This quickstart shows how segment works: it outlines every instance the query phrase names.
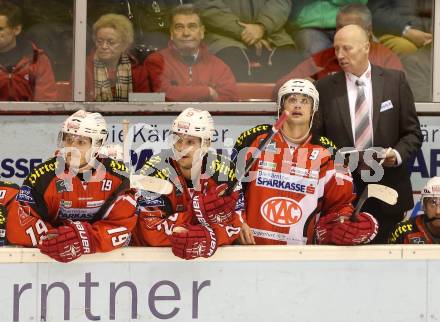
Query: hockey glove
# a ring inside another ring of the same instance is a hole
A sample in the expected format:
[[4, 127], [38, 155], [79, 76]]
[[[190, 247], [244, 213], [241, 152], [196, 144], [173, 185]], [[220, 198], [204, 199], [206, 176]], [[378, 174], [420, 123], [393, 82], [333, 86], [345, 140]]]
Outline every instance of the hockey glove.
[[235, 191], [229, 195], [219, 195], [222, 191], [226, 190], [227, 186], [225, 183], [216, 187], [212, 187], [205, 195], [200, 192], [195, 192], [191, 200], [189, 209], [191, 209], [196, 217], [200, 212], [209, 225], [218, 224], [226, 225], [232, 221], [233, 221], [235, 214], [235, 209], [237, 201], [239, 197], [239, 192]]
[[84, 254], [88, 254], [95, 253], [95, 249], [94, 244], [89, 232], [91, 228], [90, 224], [86, 222], [73, 221], [68, 221], [65, 226], [61, 226], [54, 229], [50, 229], [44, 237], [43, 235], [40, 241], [39, 248], [42, 253], [60, 262], [66, 263], [74, 260]]
[[365, 244], [371, 242], [377, 234], [378, 228], [377, 220], [370, 214], [362, 211], [357, 217], [358, 219], [355, 223], [349, 219], [352, 214], [345, 214], [331, 213], [326, 215], [319, 220], [317, 225], [316, 232], [317, 239], [319, 244], [351, 245]]
[[217, 243], [215, 234], [211, 227], [199, 225], [185, 225], [174, 229], [172, 234], [169, 238], [172, 245], [172, 251], [174, 255], [187, 260], [202, 257], [209, 257], [213, 255], [217, 248]]

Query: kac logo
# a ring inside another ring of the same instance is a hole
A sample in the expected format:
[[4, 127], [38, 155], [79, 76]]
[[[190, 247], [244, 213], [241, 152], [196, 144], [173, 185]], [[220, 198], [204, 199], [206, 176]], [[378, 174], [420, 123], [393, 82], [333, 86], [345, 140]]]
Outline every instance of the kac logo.
[[268, 222], [276, 226], [283, 227], [288, 227], [293, 225], [299, 222], [302, 216], [302, 212], [301, 208], [297, 202], [289, 198], [283, 197], [274, 197], [265, 201], [261, 207], [260, 211], [264, 219]]

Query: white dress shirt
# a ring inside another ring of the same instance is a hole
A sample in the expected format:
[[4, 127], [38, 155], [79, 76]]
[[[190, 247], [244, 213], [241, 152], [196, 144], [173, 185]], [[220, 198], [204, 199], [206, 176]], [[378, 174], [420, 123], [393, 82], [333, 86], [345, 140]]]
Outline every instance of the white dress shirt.
[[[358, 90], [356, 83], [356, 80], [361, 80], [365, 85], [363, 86], [366, 100], [369, 111], [370, 124], [373, 128], [373, 97], [371, 75], [371, 65], [369, 61], [366, 71], [359, 77], [353, 74], [349, 73], [345, 73], [346, 78], [346, 82], [348, 97], [352, 130], [353, 142], [355, 142], [355, 107]], [[401, 156], [397, 150], [393, 149], [396, 155], [397, 161], [396, 167], [402, 163]], [[374, 146], [374, 133], [372, 133], [372, 146]]]
[[[353, 142], [355, 142], [355, 106], [356, 100], [358, 93], [358, 87], [356, 84], [356, 80], [361, 80], [365, 85], [363, 86], [367, 105], [369, 110], [369, 116], [371, 126], [372, 124], [372, 111], [373, 101], [372, 92], [371, 71], [371, 67], [370, 62], [366, 71], [359, 77], [358, 77], [353, 74], [349, 73], [345, 73], [346, 77], [346, 82], [348, 97], [350, 112], [350, 117], [351, 121], [352, 129]], [[372, 133], [372, 144], [374, 147], [374, 136]]]

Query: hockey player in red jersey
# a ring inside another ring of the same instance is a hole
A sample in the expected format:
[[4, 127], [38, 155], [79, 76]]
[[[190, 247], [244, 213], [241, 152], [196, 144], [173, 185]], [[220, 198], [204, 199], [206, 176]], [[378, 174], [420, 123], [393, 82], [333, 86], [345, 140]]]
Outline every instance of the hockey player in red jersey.
[[[300, 79], [293, 79], [286, 82], [278, 91], [278, 115], [285, 110], [290, 114], [279, 131], [274, 137], [272, 142], [266, 147], [252, 167], [247, 182], [243, 184], [245, 192], [245, 210], [244, 217], [245, 223], [240, 234], [240, 241], [244, 244], [273, 244], [277, 245], [294, 244], [324, 244], [353, 245], [372, 241], [377, 231], [377, 222], [369, 213], [360, 213], [358, 221], [354, 222], [349, 219], [353, 211], [351, 202], [354, 197], [353, 192], [352, 179], [349, 173], [342, 165], [335, 168], [332, 150], [336, 147], [325, 137], [313, 137], [310, 133], [313, 123], [313, 118], [319, 106], [319, 95], [311, 81]], [[238, 168], [247, 157], [247, 148], [255, 148], [259, 146], [259, 142], [267, 136], [271, 129], [271, 125], [260, 125], [242, 133], [235, 144]]]
[[389, 237], [388, 243], [393, 244], [440, 244], [440, 177], [432, 177], [427, 183], [421, 193], [421, 203], [424, 213], [420, 215], [398, 223]]
[[186, 108], [174, 121], [171, 128], [170, 140], [171, 150], [165, 150], [149, 159], [141, 170], [141, 174], [156, 177], [173, 182], [173, 191], [167, 195], [145, 196], [138, 201], [139, 208], [138, 221], [134, 234], [134, 244], [140, 246], [171, 246], [174, 254], [179, 257], [186, 259], [212, 256], [219, 246], [232, 243], [239, 235], [241, 224], [240, 207], [238, 202], [239, 191], [235, 191], [228, 195], [222, 193], [227, 185], [235, 180], [235, 169], [229, 159], [209, 149], [214, 131], [214, 125], [213, 120], [209, 112], [191, 108]]
[[7, 236], [6, 231], [6, 224], [9, 212], [17, 211], [17, 202], [15, 198], [19, 190], [19, 186], [13, 183], [4, 181], [0, 181], [0, 247], [8, 244]]
[[45, 254], [60, 262], [69, 262], [84, 254], [109, 251], [127, 245], [136, 222], [136, 204], [133, 195], [129, 189], [128, 175], [124, 165], [112, 159], [98, 157], [99, 150], [105, 142], [107, 134], [106, 122], [100, 113], [91, 113], [80, 110], [67, 118], [62, 127], [59, 137], [59, 151], [56, 157], [50, 159], [33, 169], [23, 183], [17, 196], [20, 205], [18, 211], [9, 214], [7, 225], [8, 238], [11, 243], [31, 247], [37, 247]]

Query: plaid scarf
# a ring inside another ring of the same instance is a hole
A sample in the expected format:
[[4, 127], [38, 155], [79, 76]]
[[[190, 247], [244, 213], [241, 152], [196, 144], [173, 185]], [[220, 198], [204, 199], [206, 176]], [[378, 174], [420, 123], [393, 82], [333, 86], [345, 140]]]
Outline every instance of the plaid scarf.
[[128, 102], [128, 93], [133, 92], [132, 83], [132, 77], [131, 62], [127, 54], [123, 53], [117, 66], [116, 75], [116, 90], [115, 95], [113, 98], [111, 83], [108, 77], [107, 69], [104, 63], [99, 60], [95, 54], [94, 61], [94, 78], [95, 100], [98, 101], [105, 101]]

